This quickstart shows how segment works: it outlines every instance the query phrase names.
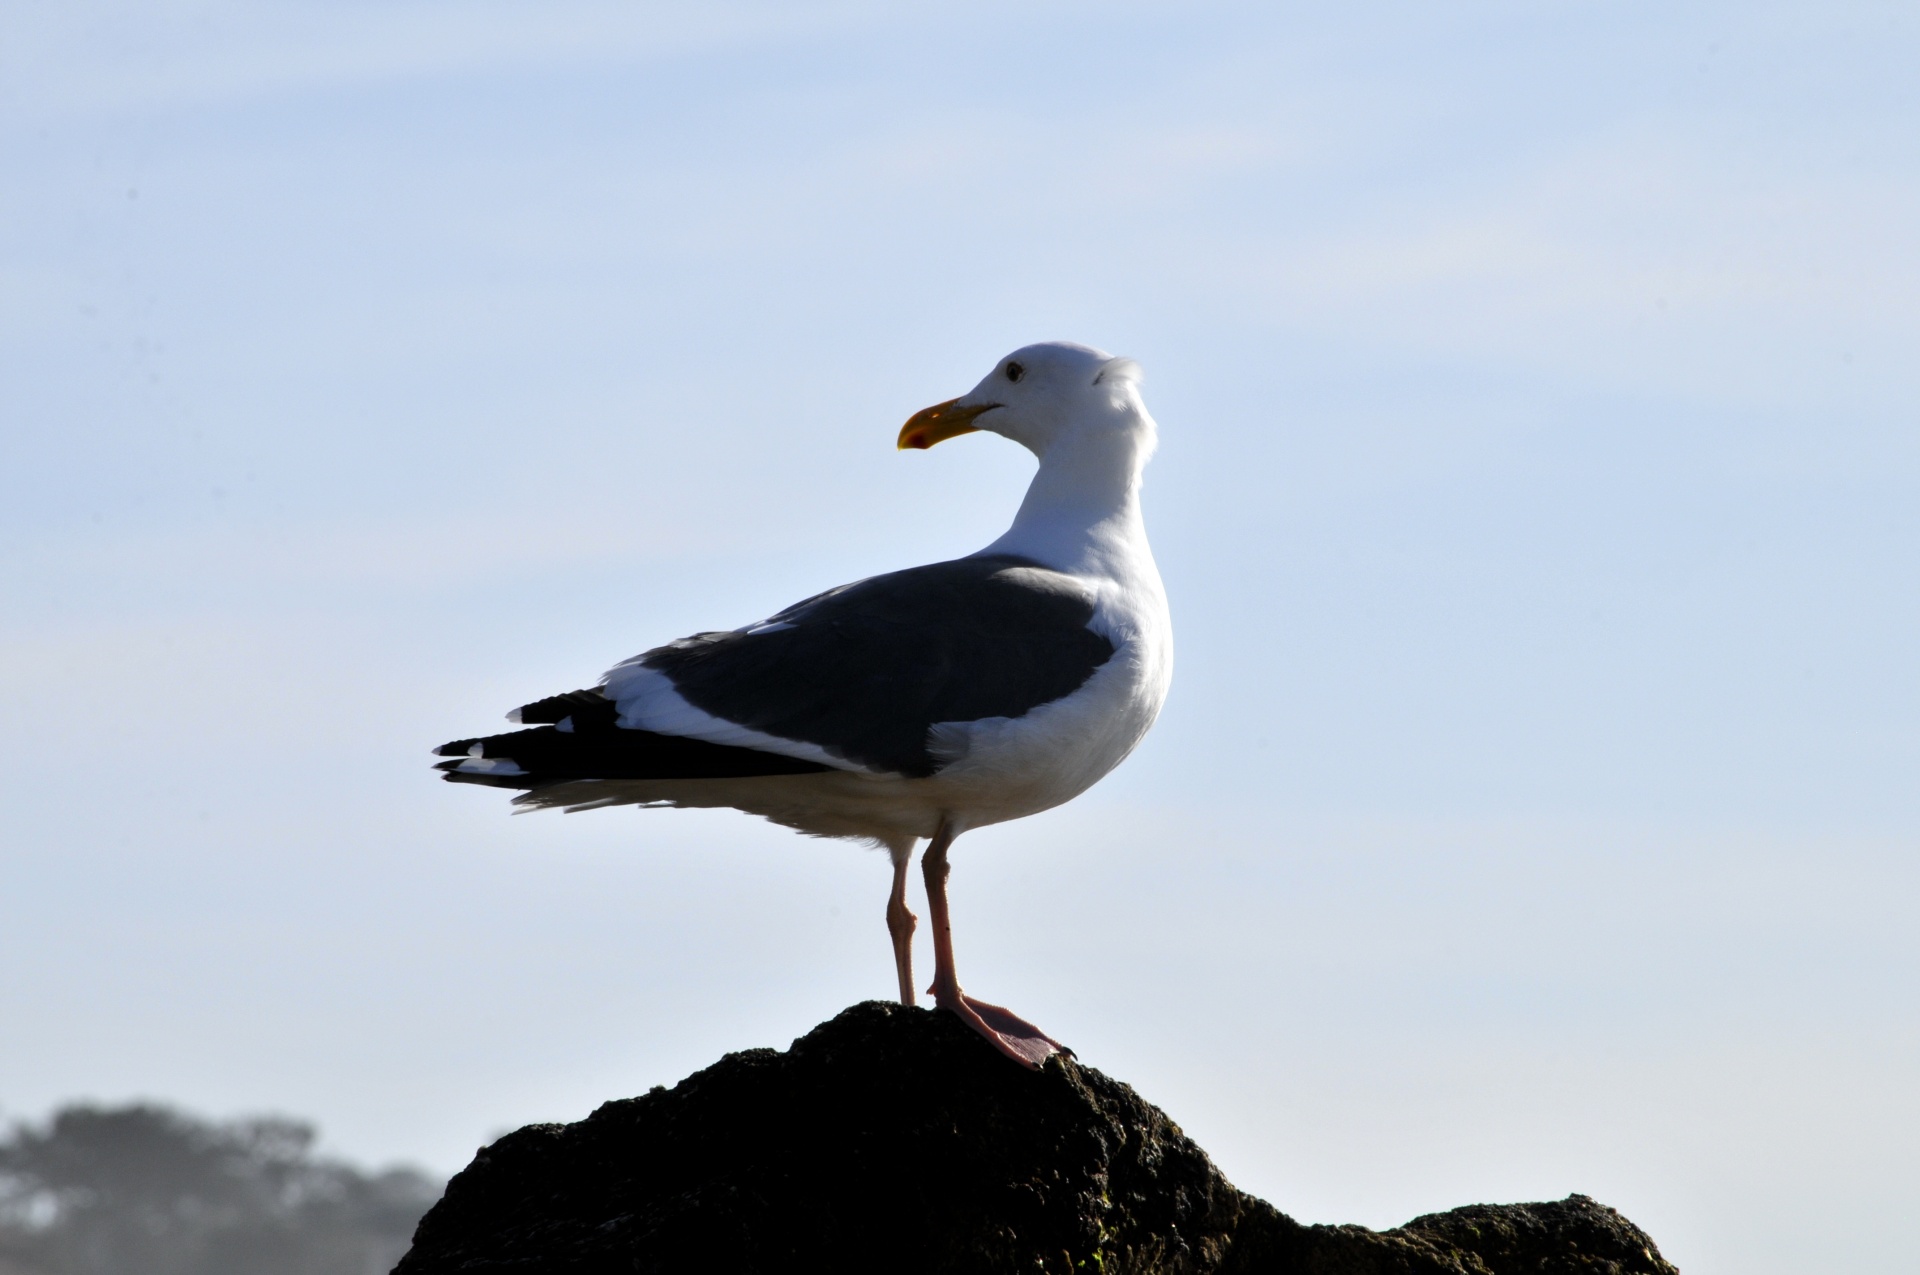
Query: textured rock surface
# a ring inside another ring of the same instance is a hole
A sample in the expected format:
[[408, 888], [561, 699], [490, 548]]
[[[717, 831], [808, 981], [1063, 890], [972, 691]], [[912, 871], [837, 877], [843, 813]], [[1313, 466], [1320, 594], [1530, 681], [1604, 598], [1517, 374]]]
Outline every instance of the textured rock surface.
[[528, 1126], [483, 1149], [424, 1219], [396, 1275], [622, 1272], [1048, 1272], [1366, 1275], [1664, 1275], [1673, 1271], [1648, 1238], [1617, 1213], [1580, 1195], [1556, 1203], [1471, 1207], [1420, 1218], [1392, 1231], [1302, 1225], [1233, 1187], [1163, 1113], [1100, 1072], [1057, 1059], [1037, 1074], [1013, 1066], [950, 1016], [870, 1002], [850, 1009], [780, 1052], [759, 1049], [731, 1055], [673, 1087], [605, 1105], [579, 1124]]

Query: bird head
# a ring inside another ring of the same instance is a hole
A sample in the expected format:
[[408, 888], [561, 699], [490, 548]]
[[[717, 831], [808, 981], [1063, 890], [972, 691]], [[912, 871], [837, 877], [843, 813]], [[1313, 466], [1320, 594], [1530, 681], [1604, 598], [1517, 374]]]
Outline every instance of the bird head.
[[1025, 346], [1004, 357], [974, 388], [963, 395], [918, 412], [907, 421], [898, 435], [899, 449], [924, 449], [961, 434], [980, 431], [998, 433], [1042, 456], [1063, 436], [1085, 429], [1119, 429], [1135, 418], [1145, 420], [1144, 413], [1126, 410], [1139, 402], [1132, 388], [1142, 376], [1134, 360], [1113, 357], [1098, 349], [1070, 342], [1046, 342]]

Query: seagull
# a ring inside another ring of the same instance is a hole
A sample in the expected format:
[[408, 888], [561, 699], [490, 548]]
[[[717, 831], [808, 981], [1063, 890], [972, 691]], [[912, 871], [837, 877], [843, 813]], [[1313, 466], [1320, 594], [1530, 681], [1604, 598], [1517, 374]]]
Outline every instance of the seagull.
[[898, 432], [899, 449], [919, 449], [981, 430], [1018, 442], [1036, 455], [1039, 467], [1008, 531], [976, 554], [842, 584], [741, 629], [696, 633], [616, 664], [595, 687], [536, 700], [507, 715], [524, 729], [440, 746], [445, 780], [524, 790], [514, 805], [574, 812], [616, 806], [738, 809], [810, 835], [863, 841], [888, 850], [894, 871], [886, 913], [902, 1003], [915, 1004], [907, 870], [920, 840], [936, 967], [929, 994], [1010, 1058], [1034, 1069], [1065, 1046], [1009, 1010], [964, 994], [956, 974], [946, 889], [951, 845], [963, 832], [1049, 810], [1084, 792], [1130, 754], [1157, 718], [1171, 679], [1172, 639], [1166, 595], [1148, 544], [1140, 507], [1141, 476], [1157, 435], [1141, 396], [1139, 364], [1075, 342], [1041, 342], [1008, 354], [970, 392], [915, 413]]

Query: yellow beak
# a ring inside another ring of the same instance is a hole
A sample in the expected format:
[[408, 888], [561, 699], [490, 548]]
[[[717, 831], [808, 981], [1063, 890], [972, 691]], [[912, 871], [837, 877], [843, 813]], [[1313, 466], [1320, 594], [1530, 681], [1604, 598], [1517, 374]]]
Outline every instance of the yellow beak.
[[900, 430], [897, 445], [899, 449], [925, 449], [947, 439], [969, 432], [977, 432], [978, 427], [971, 423], [975, 418], [999, 405], [993, 403], [960, 406], [957, 398], [927, 408], [913, 415]]

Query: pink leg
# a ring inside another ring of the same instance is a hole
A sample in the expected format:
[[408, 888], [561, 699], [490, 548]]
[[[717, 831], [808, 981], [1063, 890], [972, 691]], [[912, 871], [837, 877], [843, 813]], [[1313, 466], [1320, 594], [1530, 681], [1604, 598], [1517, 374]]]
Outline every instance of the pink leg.
[[913, 840], [909, 839], [904, 845], [889, 846], [894, 868], [892, 890], [886, 910], [887, 925], [892, 941], [901, 1003], [908, 1006], [915, 1004], [912, 970], [912, 938], [916, 925], [916, 918], [906, 905], [907, 870], [912, 856]]
[[930, 992], [939, 1007], [954, 1013], [1008, 1057], [1037, 1070], [1046, 1058], [1057, 1052], [1072, 1056], [1072, 1051], [1011, 1011], [967, 996], [959, 986], [955, 969], [946, 887], [949, 870], [947, 851], [957, 834], [944, 818], [923, 856], [922, 865], [932, 922], [936, 969]]

